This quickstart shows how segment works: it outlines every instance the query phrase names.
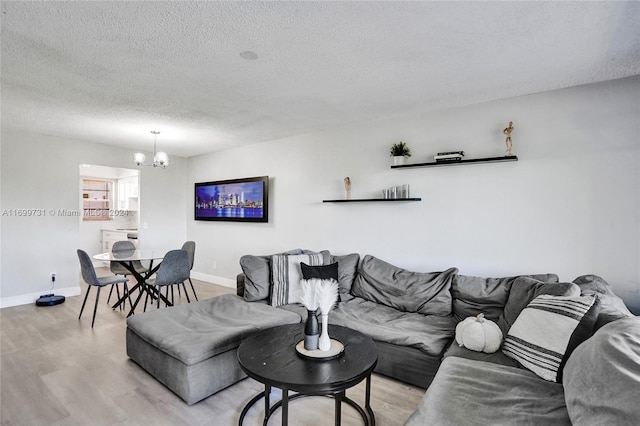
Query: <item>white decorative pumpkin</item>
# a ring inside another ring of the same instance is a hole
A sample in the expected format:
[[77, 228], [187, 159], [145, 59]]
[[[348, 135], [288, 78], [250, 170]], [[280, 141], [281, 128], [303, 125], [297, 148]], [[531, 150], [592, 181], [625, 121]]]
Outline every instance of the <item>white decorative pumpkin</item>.
[[483, 312], [474, 317], [469, 317], [460, 322], [456, 327], [455, 339], [459, 346], [478, 352], [493, 353], [499, 350], [503, 338], [503, 334], [495, 322], [485, 319]]

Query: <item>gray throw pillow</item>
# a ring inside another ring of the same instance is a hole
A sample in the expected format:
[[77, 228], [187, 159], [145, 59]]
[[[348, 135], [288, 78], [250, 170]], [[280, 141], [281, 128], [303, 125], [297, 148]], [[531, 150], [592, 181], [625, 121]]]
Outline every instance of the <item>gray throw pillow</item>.
[[503, 312], [498, 319], [497, 323], [505, 337], [523, 309], [534, 299], [538, 296], [543, 294], [557, 296], [580, 296], [580, 289], [576, 284], [570, 283], [546, 283], [527, 277], [518, 277], [512, 284], [508, 299]]
[[356, 276], [360, 259], [359, 254], [355, 253], [341, 256], [330, 255], [330, 263], [338, 263], [338, 277], [340, 300], [344, 302], [353, 298], [351, 294], [352, 286]]
[[589, 274], [577, 277], [573, 282], [579, 286], [583, 295], [595, 295], [600, 302], [600, 312], [595, 326], [595, 330], [612, 321], [623, 318], [635, 316], [629, 310], [622, 299], [614, 293], [609, 284], [603, 279], [596, 275]]
[[268, 298], [270, 293], [270, 256], [263, 256], [245, 255], [240, 258], [240, 264], [245, 277], [244, 299], [251, 302], [263, 300]]
[[458, 271], [455, 267], [442, 272], [421, 273], [409, 271], [395, 266], [367, 254], [361, 264], [351, 290], [353, 295], [403, 311], [420, 313], [426, 315], [448, 316], [451, 312], [451, 295], [450, 290], [453, 277]]
[[596, 275], [590, 274], [582, 275], [573, 280], [573, 283], [577, 284], [580, 288], [582, 292], [590, 294], [599, 293], [603, 294], [614, 295], [614, 294], [610, 286], [605, 280], [600, 277]]
[[[484, 278], [472, 276], [456, 275], [453, 280], [451, 291], [453, 299], [452, 308], [454, 314], [458, 320], [462, 320], [468, 317], [474, 317], [483, 312], [485, 318], [490, 320], [496, 322], [502, 313], [509, 296], [509, 292], [513, 283], [519, 276], [496, 278]], [[555, 274], [538, 274], [534, 275], [521, 275], [543, 282], [558, 282], [558, 276]]]

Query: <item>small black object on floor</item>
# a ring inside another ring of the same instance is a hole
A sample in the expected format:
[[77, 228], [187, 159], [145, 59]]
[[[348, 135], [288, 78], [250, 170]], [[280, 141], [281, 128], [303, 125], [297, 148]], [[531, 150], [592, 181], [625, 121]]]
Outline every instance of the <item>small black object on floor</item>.
[[60, 295], [48, 294], [44, 294], [46, 295], [42, 295], [37, 299], [36, 304], [38, 306], [52, 306], [64, 303], [65, 299], [65, 296]]
[[[37, 299], [36, 304], [38, 306], [52, 306], [64, 303], [66, 297], [61, 295], [56, 295], [52, 293], [42, 295]], [[51, 273], [51, 287], [50, 291], [53, 291], [54, 285], [55, 285], [56, 275], [55, 273]]]

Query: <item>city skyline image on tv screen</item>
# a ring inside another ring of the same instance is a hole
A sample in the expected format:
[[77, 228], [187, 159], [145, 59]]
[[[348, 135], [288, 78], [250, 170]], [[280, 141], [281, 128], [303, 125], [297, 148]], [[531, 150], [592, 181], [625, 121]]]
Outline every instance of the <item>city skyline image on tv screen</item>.
[[268, 222], [268, 176], [258, 177], [199, 183], [195, 183], [195, 220], [212, 220]]

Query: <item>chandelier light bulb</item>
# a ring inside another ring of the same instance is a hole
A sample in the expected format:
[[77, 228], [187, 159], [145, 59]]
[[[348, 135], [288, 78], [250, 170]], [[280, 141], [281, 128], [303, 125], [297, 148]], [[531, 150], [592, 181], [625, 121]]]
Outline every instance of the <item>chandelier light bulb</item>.
[[143, 165], [144, 161], [145, 161], [146, 157], [143, 153], [135, 153], [134, 156], [134, 161], [137, 166], [139, 166]]
[[169, 160], [168, 156], [166, 152], [157, 152], [154, 157], [154, 167], [157, 166], [164, 168], [169, 165]]

